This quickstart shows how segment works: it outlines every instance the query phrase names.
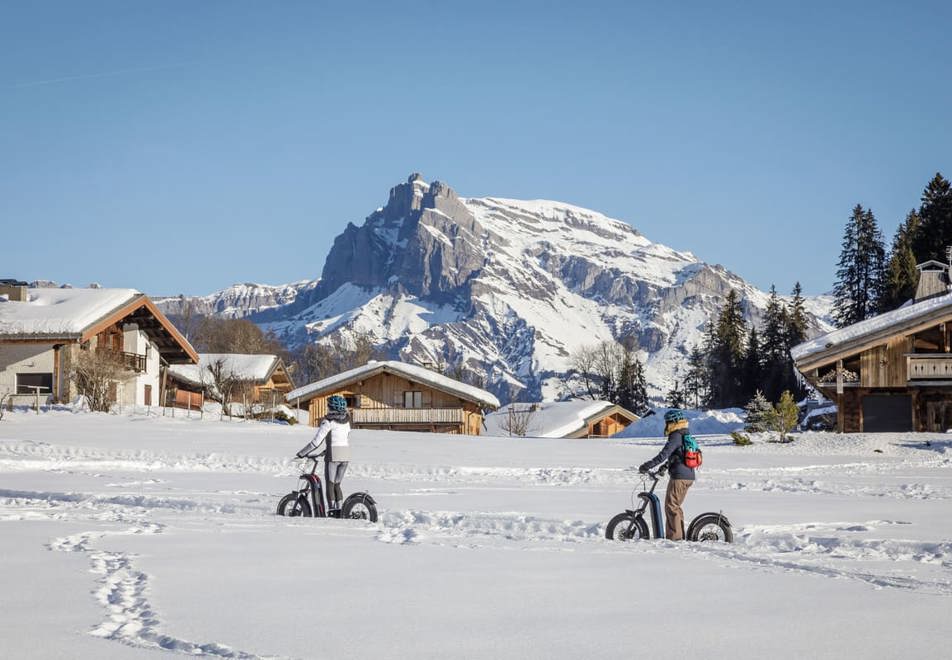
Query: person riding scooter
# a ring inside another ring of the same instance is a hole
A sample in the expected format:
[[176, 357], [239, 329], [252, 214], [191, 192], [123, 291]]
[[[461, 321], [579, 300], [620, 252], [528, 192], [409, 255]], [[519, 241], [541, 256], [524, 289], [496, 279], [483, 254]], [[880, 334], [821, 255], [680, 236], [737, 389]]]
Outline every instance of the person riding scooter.
[[682, 449], [684, 436], [688, 434], [688, 422], [682, 410], [672, 409], [665, 413], [665, 434], [669, 438], [664, 447], [656, 456], [639, 467], [639, 472], [644, 473], [662, 464], [667, 464], [669, 477], [664, 506], [666, 522], [665, 537], [670, 540], [684, 540], [684, 523], [682, 506], [688, 490], [695, 481], [695, 469], [685, 466]]
[[338, 393], [329, 397], [327, 401], [328, 413], [318, 427], [316, 434], [309, 444], [296, 453], [297, 458], [311, 458], [325, 451], [325, 480], [329, 510], [328, 517], [340, 517], [340, 510], [343, 498], [341, 483], [350, 460], [349, 434], [351, 430], [346, 399]]

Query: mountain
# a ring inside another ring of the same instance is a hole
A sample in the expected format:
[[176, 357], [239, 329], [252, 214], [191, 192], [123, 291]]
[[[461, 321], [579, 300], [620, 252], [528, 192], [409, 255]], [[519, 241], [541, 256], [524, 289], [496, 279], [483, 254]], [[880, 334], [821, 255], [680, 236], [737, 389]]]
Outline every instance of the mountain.
[[[660, 398], [686, 370], [686, 354], [702, 341], [705, 324], [717, 314], [728, 291], [736, 288], [743, 298], [748, 319], [759, 319], [769, 296], [721, 266], [704, 263], [694, 256], [648, 240], [631, 226], [593, 211], [554, 201], [461, 197], [443, 182], [428, 183], [416, 174], [391, 190], [387, 204], [371, 214], [361, 226], [349, 224], [335, 240], [319, 280], [298, 284], [284, 305], [275, 296], [243, 297], [223, 292], [199, 299], [213, 313], [248, 317], [276, 333], [291, 346], [366, 333], [391, 357], [442, 366], [470, 382], [482, 382], [503, 400], [556, 399], [568, 392], [563, 379], [576, 349], [606, 339], [634, 338], [646, 362], [650, 395]], [[812, 333], [829, 330], [829, 297], [808, 299]]]
[[317, 280], [304, 280], [294, 283], [282, 285], [272, 285], [252, 283], [235, 284], [229, 287], [205, 296], [157, 296], [152, 298], [164, 313], [181, 317], [189, 306], [192, 313], [201, 316], [215, 316], [232, 319], [249, 317], [270, 309], [281, 308], [293, 303], [301, 292], [310, 290], [318, 284]]

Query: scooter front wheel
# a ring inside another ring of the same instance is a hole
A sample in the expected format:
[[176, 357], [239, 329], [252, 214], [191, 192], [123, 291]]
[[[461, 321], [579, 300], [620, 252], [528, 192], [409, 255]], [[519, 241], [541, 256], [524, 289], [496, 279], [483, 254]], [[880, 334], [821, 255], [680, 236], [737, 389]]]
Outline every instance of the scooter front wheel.
[[624, 512], [617, 515], [610, 520], [606, 529], [606, 538], [610, 540], [623, 541], [632, 541], [650, 538], [648, 527], [643, 518], [628, 512]]
[[733, 537], [731, 524], [723, 514], [711, 512], [698, 515], [691, 523], [687, 532], [688, 541], [711, 542], [718, 542], [733, 543]]
[[292, 492], [283, 497], [278, 504], [276, 511], [277, 515], [292, 517], [312, 517], [312, 512], [311, 507], [304, 494], [296, 492]]

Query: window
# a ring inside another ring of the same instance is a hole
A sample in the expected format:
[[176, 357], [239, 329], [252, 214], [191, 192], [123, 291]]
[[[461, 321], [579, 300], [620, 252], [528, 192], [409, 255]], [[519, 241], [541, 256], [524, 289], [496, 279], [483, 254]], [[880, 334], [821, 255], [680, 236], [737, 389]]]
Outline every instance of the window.
[[404, 408], [422, 408], [422, 391], [404, 391]]
[[346, 396], [344, 397], [347, 404], [348, 408], [356, 408], [360, 407], [360, 397], [357, 395], [352, 395], [350, 396]]
[[53, 377], [53, 373], [18, 373], [16, 376], [16, 392], [19, 394], [32, 394], [37, 391], [36, 388], [40, 388], [38, 393], [45, 394], [52, 393]]

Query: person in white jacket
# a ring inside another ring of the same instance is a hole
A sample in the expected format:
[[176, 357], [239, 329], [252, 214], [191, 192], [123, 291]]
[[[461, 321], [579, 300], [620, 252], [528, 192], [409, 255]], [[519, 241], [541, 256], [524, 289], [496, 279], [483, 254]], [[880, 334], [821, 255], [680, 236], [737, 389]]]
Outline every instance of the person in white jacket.
[[321, 422], [314, 437], [309, 444], [296, 453], [298, 458], [314, 458], [323, 451], [325, 455], [325, 487], [327, 494], [329, 511], [328, 516], [339, 517], [343, 497], [340, 485], [350, 460], [350, 452], [349, 439], [350, 427], [346, 401], [343, 396], [335, 394], [328, 398], [327, 404], [329, 412]]

